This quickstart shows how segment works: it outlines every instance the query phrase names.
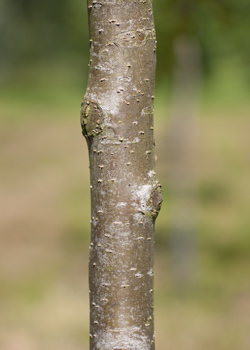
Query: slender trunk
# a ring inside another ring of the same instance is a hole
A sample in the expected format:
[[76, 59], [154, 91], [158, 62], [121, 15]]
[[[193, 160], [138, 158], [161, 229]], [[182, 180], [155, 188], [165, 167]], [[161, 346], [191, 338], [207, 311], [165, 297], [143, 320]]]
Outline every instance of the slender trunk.
[[88, 0], [90, 40], [90, 55], [88, 87], [81, 108], [81, 122], [83, 133], [88, 142], [90, 165], [91, 195], [91, 236], [89, 270], [90, 298], [90, 349], [115, 350], [150, 350], [154, 349], [153, 304], [153, 260], [154, 222], [159, 211], [162, 200], [161, 185], [157, 182], [154, 170], [155, 162], [153, 147], [153, 110], [156, 51], [155, 33], [152, 9], [152, 0], [102, 0], [96, 1]]

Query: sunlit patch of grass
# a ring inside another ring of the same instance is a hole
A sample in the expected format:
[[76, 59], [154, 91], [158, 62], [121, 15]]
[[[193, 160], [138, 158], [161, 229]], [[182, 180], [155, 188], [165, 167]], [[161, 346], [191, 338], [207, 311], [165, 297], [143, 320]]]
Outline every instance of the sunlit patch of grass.
[[14, 281], [10, 281], [6, 279], [0, 281], [0, 293], [1, 299], [7, 302], [10, 300], [15, 300], [15, 303], [28, 304], [32, 304], [41, 302], [46, 295], [46, 292], [51, 289], [55, 282], [55, 276], [58, 274], [59, 270], [57, 266], [53, 266], [48, 269], [38, 271], [30, 276], [22, 277], [24, 278]]

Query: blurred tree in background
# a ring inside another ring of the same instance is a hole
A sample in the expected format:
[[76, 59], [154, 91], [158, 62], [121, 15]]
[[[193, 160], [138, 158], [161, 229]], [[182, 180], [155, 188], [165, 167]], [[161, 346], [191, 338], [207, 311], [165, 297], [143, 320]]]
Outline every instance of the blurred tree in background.
[[242, 63], [249, 64], [250, 52], [248, 42], [248, 28], [249, 30], [248, 14], [250, 10], [250, 3], [246, 0], [242, 0], [238, 1], [234, 0], [172, 0], [167, 0], [163, 1], [155, 1], [156, 23], [159, 44], [158, 51], [158, 70], [163, 72], [168, 75], [172, 73], [175, 62], [174, 51], [173, 49], [176, 38], [184, 35], [194, 38], [200, 45], [204, 70], [208, 74], [212, 68], [218, 59], [228, 58], [230, 54], [240, 59]]

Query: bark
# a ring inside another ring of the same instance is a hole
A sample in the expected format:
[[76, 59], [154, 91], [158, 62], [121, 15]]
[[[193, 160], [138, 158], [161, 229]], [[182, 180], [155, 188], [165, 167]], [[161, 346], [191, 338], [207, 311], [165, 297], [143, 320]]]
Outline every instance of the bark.
[[162, 200], [162, 192], [154, 171], [155, 159], [153, 148], [153, 109], [156, 55], [156, 45], [154, 23], [152, 9], [152, 0], [104, 0], [96, 1], [88, 0], [89, 27], [90, 33], [90, 55], [88, 87], [81, 108], [81, 122], [83, 134], [87, 140], [89, 150], [91, 191], [91, 236], [89, 270], [90, 300], [90, 349], [115, 350], [142, 350], [154, 349], [153, 297], [153, 261], [154, 221], [158, 214]]

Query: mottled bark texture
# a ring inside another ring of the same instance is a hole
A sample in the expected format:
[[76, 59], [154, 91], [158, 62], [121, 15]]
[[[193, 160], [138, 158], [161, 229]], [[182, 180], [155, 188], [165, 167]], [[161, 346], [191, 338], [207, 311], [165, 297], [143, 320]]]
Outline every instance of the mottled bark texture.
[[155, 30], [152, 9], [152, 0], [102, 0], [98, 1], [88, 0], [89, 27], [90, 33], [90, 49], [89, 78], [87, 90], [81, 106], [81, 122], [83, 134], [87, 140], [89, 150], [91, 189], [91, 236], [89, 270], [90, 296], [90, 350], [154, 350], [153, 301], [153, 263], [154, 221], [158, 214], [162, 200], [161, 185], [157, 182], [154, 168], [155, 164], [153, 130], [153, 110], [156, 50]]

